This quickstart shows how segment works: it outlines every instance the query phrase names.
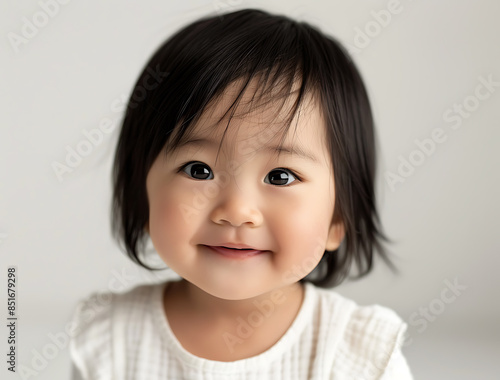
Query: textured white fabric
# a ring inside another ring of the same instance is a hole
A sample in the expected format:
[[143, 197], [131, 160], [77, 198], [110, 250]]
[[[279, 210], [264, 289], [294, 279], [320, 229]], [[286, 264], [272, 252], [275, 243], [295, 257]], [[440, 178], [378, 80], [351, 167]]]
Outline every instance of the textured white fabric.
[[305, 283], [305, 294], [302, 306], [292, 325], [276, 344], [261, 354], [245, 359], [229, 362], [214, 361], [195, 356], [183, 348], [171, 330], [163, 309], [162, 296], [167, 283], [138, 286], [124, 293], [101, 292], [92, 294], [79, 302], [73, 317], [76, 328], [70, 342], [73, 380], [152, 380], [161, 379], [184, 380], [277, 380], [281, 379], [348, 380], [409, 380], [413, 379], [400, 348], [407, 325], [390, 309], [376, 305], [363, 307], [331, 290], [316, 287], [310, 283]]

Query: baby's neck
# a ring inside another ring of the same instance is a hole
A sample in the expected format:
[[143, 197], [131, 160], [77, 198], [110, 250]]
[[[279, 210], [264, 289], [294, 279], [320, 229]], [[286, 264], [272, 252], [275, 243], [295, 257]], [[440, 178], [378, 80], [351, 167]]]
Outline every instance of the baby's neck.
[[281, 312], [289, 313], [300, 307], [304, 292], [303, 286], [298, 283], [283, 287], [255, 297], [242, 300], [225, 300], [211, 295], [207, 293], [185, 280], [182, 280], [177, 283], [177, 291], [184, 301], [187, 308], [197, 314], [202, 314], [207, 318], [212, 318], [215, 320], [233, 320], [239, 317], [245, 318], [252, 313], [265, 309], [264, 312], [268, 309], [277, 314]]
[[[260, 309], [250, 301], [244, 308], [226, 308], [221, 311], [213, 308], [203, 310], [198, 305], [194, 305], [189, 302], [189, 283], [182, 281], [171, 283], [165, 294], [165, 311], [170, 327], [177, 339], [186, 350], [197, 356], [212, 360], [223, 361], [234, 361], [257, 355], [272, 347], [287, 331], [295, 319], [302, 305], [304, 294], [304, 286], [298, 284], [283, 289], [282, 303], [275, 306], [273, 312], [268, 311], [272, 309]], [[260, 314], [259, 323], [254, 320], [249, 320]], [[243, 328], [244, 324], [248, 328]]]

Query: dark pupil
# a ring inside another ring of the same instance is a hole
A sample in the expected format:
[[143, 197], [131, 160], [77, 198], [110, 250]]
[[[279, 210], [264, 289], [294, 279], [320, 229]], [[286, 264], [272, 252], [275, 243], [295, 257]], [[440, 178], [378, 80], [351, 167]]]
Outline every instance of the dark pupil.
[[[208, 169], [201, 164], [193, 164], [191, 168], [191, 172], [193, 176], [194, 177], [198, 179], [207, 179], [210, 173]], [[206, 177], [202, 177], [205, 175], [206, 175]], [[201, 177], [196, 177], [199, 176]]]
[[[288, 173], [281, 171], [275, 170], [277, 171], [274, 171], [270, 172], [269, 178], [271, 183], [274, 184], [276, 184], [283, 185], [287, 183], [287, 179]], [[273, 183], [273, 179], [274, 180], [278, 181], [278, 183]]]

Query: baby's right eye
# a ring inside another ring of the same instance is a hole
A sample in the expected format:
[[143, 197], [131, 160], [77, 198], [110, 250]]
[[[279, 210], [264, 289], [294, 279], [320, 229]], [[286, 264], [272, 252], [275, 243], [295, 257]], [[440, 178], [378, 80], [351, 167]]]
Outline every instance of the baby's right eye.
[[212, 179], [214, 178], [213, 173], [211, 178], [209, 178], [205, 177], [211, 173], [210, 169], [207, 165], [200, 162], [189, 162], [181, 167], [180, 170], [187, 174], [191, 177], [195, 179], [205, 180], [208, 179]]

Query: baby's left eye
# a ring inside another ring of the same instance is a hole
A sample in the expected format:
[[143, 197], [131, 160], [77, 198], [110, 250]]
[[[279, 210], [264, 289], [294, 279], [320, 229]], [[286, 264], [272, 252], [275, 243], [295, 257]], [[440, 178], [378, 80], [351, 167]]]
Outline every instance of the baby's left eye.
[[[296, 178], [296, 175], [288, 169], [275, 169], [270, 172], [269, 173], [266, 177], [264, 181], [265, 183], [269, 183], [273, 185], [282, 185], [286, 186], [295, 181], [297, 179], [293, 179], [292, 181], [288, 182], [290, 178], [290, 176], [294, 178]], [[271, 181], [275, 181], [278, 183], [274, 183], [266, 182], [266, 179], [269, 177]]]

